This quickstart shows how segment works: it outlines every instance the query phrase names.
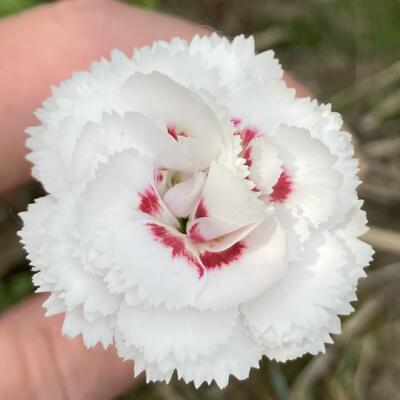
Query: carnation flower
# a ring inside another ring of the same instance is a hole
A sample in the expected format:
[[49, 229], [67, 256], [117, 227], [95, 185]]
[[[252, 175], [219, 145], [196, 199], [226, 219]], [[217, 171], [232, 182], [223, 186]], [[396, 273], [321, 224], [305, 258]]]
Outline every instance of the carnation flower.
[[306, 98], [296, 98], [294, 89], [288, 89], [282, 79], [282, 70], [271, 50], [255, 55], [253, 38], [236, 37], [232, 42], [215, 34], [209, 37], [196, 37], [189, 43], [178, 38], [137, 49], [131, 58], [116, 50], [110, 59], [94, 63], [89, 72], [77, 73], [57, 87], [36, 114], [42, 124], [28, 130], [29, 159], [33, 164], [33, 173], [49, 194], [37, 200], [22, 216], [24, 223], [21, 236], [35, 273], [33, 280], [39, 292], [51, 292], [44, 304], [48, 315], [66, 313], [62, 333], [72, 338], [81, 334], [88, 348], [100, 342], [106, 347], [114, 343], [121, 358], [134, 360], [135, 375], [145, 371], [148, 381], [169, 380], [176, 369], [178, 377], [199, 385], [213, 380], [223, 388], [231, 375], [243, 380], [263, 355], [281, 361], [324, 351], [325, 344], [332, 342], [330, 334], [340, 332], [339, 316], [351, 313], [357, 282], [373, 255], [370, 247], [357, 238], [366, 231], [366, 219], [355, 191], [359, 181], [349, 133], [341, 131], [342, 119], [328, 107]]

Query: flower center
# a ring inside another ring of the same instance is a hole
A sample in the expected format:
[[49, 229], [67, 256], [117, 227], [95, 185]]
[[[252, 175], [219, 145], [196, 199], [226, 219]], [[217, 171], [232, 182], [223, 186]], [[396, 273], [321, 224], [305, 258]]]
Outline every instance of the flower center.
[[178, 229], [181, 233], [186, 234], [187, 234], [187, 226], [189, 218], [178, 218], [178, 220], [180, 227]]
[[[213, 269], [228, 265], [240, 259], [246, 247], [246, 237], [258, 223], [235, 223], [230, 218], [225, 218], [219, 214], [224, 211], [222, 202], [215, 211], [216, 204], [221, 203], [215, 199], [224, 194], [215, 197], [206, 191], [206, 184], [215, 185], [215, 190], [219, 190], [218, 182], [209, 183], [212, 175], [211, 169], [206, 171], [196, 171], [192, 173], [162, 169], [156, 169], [154, 184], [148, 186], [144, 191], [139, 194], [140, 200], [138, 210], [151, 216], [155, 219], [147, 224], [154, 239], [161, 244], [171, 250], [171, 256], [184, 258], [199, 271], [199, 277], [203, 276], [204, 269]], [[237, 129], [236, 135], [240, 136], [242, 149], [240, 154], [250, 171], [256, 161], [252, 160], [255, 143], [254, 139], [258, 138], [260, 134], [257, 129], [247, 127], [240, 129], [240, 119], [232, 121]], [[260, 192], [258, 199], [268, 202], [282, 202], [286, 200], [292, 190], [292, 181], [287, 172], [283, 170], [269, 195], [264, 195], [260, 189], [254, 186], [253, 191]], [[170, 123], [167, 127], [168, 134], [178, 141], [180, 136], [188, 136], [183, 130]], [[218, 179], [230, 179], [225, 175], [221, 174]], [[251, 207], [247, 203], [241, 207]]]

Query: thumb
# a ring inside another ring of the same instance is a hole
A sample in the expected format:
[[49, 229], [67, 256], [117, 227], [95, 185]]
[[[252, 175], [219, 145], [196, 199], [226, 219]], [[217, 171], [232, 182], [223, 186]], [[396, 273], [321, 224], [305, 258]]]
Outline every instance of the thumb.
[[6, 312], [0, 316], [0, 374], [2, 378], [0, 386], [0, 399], [30, 400], [34, 399], [47, 400], [69, 399], [80, 400], [104, 400], [113, 398], [128, 390], [137, 380], [132, 377], [132, 362], [124, 362], [117, 356], [114, 348], [110, 348], [106, 351], [99, 345], [91, 349], [86, 349], [80, 337], [73, 340], [61, 336], [62, 315], [44, 318], [44, 309], [40, 306], [47, 296], [35, 295]]

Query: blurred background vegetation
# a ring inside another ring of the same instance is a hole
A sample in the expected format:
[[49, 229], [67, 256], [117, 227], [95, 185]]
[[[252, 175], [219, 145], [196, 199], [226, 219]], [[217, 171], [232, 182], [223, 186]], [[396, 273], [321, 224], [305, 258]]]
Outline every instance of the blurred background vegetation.
[[[228, 36], [242, 33], [255, 35], [257, 51], [273, 47], [286, 70], [311, 89], [319, 100], [332, 103], [333, 109], [342, 113], [349, 129], [353, 132], [364, 182], [360, 189], [372, 229], [364, 238], [375, 246], [376, 254], [369, 276], [360, 283], [359, 294], [360, 300], [355, 306], [357, 312], [343, 321], [344, 334], [335, 338], [335, 345], [328, 346], [327, 353], [314, 358], [306, 357], [283, 365], [263, 359], [260, 370], [253, 370], [249, 379], [242, 382], [232, 379], [230, 385], [222, 392], [212, 385], [196, 391], [192, 385], [186, 385], [174, 379], [170, 385], [141, 383], [122, 399], [219, 400], [226, 399], [283, 400], [287, 399], [388, 400], [400, 399], [400, 298], [398, 294], [400, 280], [400, 0], [138, 0], [131, 0], [130, 3], [180, 16], [212, 28]], [[35, 197], [41, 194], [41, 189], [34, 184], [0, 197], [0, 312], [33, 291], [29, 269], [16, 235], [21, 223], [17, 215]], [[45, 2], [41, 0], [0, 0], [0, 18]]]

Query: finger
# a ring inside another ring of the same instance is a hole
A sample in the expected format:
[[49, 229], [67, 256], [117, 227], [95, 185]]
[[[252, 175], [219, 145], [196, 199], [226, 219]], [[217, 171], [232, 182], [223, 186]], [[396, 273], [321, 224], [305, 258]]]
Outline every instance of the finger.
[[156, 39], [169, 39], [176, 35], [189, 39], [196, 33], [206, 33], [206, 30], [187, 22], [175, 18], [146, 11], [110, 0], [72, 0], [39, 7], [28, 12], [0, 21], [0, 192], [28, 180], [30, 167], [24, 157], [26, 153], [24, 128], [37, 123], [33, 115], [34, 110], [38, 108], [43, 100], [50, 95], [50, 86], [57, 84], [68, 76], [74, 71], [87, 69], [92, 61], [98, 59], [102, 56], [108, 57], [112, 48], [119, 48], [128, 53], [135, 47], [150, 43]]
[[296, 96], [299, 97], [305, 97], [312, 96], [312, 92], [307, 88], [290, 75], [286, 73], [284, 73], [284, 77], [283, 78], [285, 81], [288, 87], [296, 89]]
[[98, 345], [92, 349], [86, 349], [80, 337], [73, 340], [61, 336], [62, 316], [45, 318], [41, 305], [46, 296], [34, 296], [4, 313], [0, 318], [0, 399], [30, 400], [34, 399], [47, 400], [69, 399], [80, 400], [92, 400], [110, 399], [126, 391], [134, 381], [132, 374], [132, 363], [122, 361], [116, 354], [114, 348], [110, 348], [106, 351]]

